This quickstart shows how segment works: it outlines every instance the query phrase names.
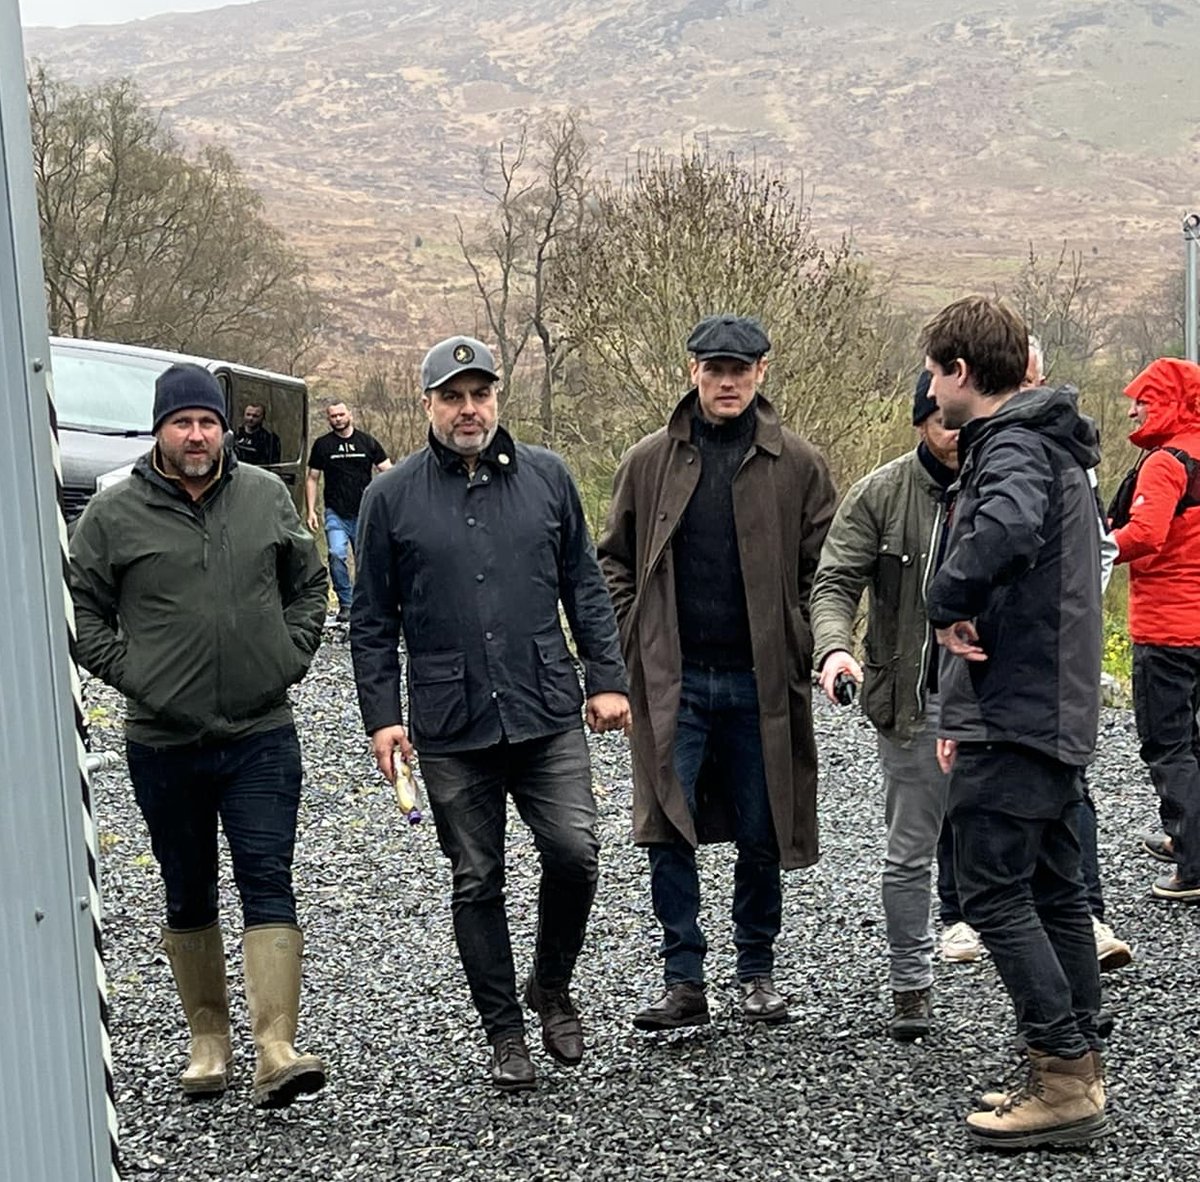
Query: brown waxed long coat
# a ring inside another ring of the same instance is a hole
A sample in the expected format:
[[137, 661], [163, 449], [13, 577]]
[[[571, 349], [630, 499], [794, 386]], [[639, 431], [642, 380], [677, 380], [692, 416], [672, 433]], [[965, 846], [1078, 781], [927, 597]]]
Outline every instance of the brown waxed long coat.
[[[781, 425], [773, 407], [759, 395], [753, 444], [733, 480], [733, 502], [758, 692], [763, 752], [772, 813], [783, 867], [787, 870], [813, 864], [818, 858], [816, 806], [817, 760], [811, 713], [812, 638], [809, 621], [809, 595], [822, 544], [836, 506], [836, 492], [825, 461], [814, 447]], [[702, 774], [697, 790], [697, 815], [694, 822], [674, 770], [674, 748], [682, 672], [671, 539], [700, 478], [701, 454], [689, 439], [696, 394], [694, 389], [678, 404], [667, 426], [639, 441], [624, 457], [614, 479], [614, 494], [599, 555], [614, 604], [629, 674], [633, 715], [634, 838], [640, 845], [686, 839], [690, 844], [733, 839], [731, 802]]]

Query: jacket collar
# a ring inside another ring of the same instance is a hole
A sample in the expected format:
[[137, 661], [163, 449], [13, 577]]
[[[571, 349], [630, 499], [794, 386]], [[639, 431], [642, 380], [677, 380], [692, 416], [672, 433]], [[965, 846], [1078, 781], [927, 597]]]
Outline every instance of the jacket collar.
[[[479, 461], [500, 472], [514, 472], [517, 467], [517, 455], [515, 441], [502, 425], [498, 425], [493, 439], [479, 457]], [[466, 469], [462, 456], [438, 441], [430, 428], [427, 439], [430, 450], [442, 469], [448, 472], [454, 472]]]
[[[754, 446], [775, 457], [782, 453], [783, 435], [777, 412], [769, 401], [760, 393], [756, 396]], [[670, 417], [667, 427], [667, 435], [678, 442], [689, 443], [691, 439], [691, 422], [699, 392], [693, 386], [676, 406]]]

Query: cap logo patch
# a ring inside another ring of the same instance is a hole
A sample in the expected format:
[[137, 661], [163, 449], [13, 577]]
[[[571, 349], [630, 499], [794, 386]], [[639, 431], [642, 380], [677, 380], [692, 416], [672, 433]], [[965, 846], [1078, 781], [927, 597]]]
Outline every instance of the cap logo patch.
[[453, 357], [456, 362], [460, 364], [467, 364], [474, 360], [475, 354], [474, 350], [468, 345], [464, 343], [461, 343], [453, 349]]

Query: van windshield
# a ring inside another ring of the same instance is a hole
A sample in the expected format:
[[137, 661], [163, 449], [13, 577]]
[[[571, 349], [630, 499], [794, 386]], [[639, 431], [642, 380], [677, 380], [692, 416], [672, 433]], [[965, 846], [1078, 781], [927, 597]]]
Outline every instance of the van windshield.
[[55, 409], [60, 426], [98, 432], [151, 434], [156, 379], [165, 367], [162, 361], [72, 347], [52, 346], [52, 363]]

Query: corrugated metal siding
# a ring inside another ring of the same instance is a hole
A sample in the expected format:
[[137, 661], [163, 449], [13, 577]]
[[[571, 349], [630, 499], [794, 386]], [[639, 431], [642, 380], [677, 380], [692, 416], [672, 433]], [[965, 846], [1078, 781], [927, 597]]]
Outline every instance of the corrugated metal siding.
[[61, 546], [64, 536], [59, 518], [45, 382], [31, 363], [34, 354], [46, 357], [46, 334], [31, 166], [22, 45], [16, 0], [0, 0], [0, 404], [11, 433], [6, 461], [0, 468], [0, 503], [3, 507], [3, 559], [0, 563], [0, 1041], [5, 1067], [0, 1073], [0, 1179], [6, 1182], [102, 1182], [115, 1177], [115, 1124], [106, 1060], [98, 961], [97, 893], [90, 876], [84, 788], [78, 768], [77, 718], [69, 657]]

